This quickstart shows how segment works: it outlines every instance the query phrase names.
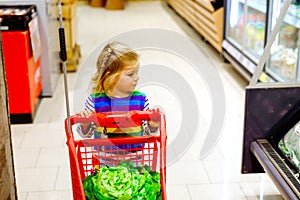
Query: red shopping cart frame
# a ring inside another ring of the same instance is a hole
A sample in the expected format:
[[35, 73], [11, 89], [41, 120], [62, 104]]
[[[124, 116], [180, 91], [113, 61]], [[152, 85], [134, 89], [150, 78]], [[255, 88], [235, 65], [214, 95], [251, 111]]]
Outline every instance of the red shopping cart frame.
[[[93, 173], [95, 169], [100, 167], [103, 165], [117, 165], [122, 160], [129, 160], [138, 165], [147, 165], [151, 167], [153, 171], [160, 171], [160, 181], [162, 193], [162, 199], [166, 200], [166, 139], [167, 141], [165, 115], [158, 111], [128, 111], [130, 112], [106, 113], [98, 113], [93, 115], [88, 118], [84, 118], [79, 115], [74, 115], [69, 118], [70, 126], [80, 123], [88, 123], [93, 122], [102, 127], [129, 127], [133, 125], [141, 125], [142, 121], [147, 120], [153, 120], [161, 122], [159, 128], [160, 134], [156, 136], [140, 136], [130, 137], [102, 138], [75, 140], [73, 133], [72, 128], [69, 128], [68, 119], [65, 120], [65, 127], [69, 152], [71, 174], [73, 195], [73, 199], [80, 200], [86, 200], [82, 183], [85, 177]], [[126, 148], [122, 148], [122, 145], [127, 145]], [[142, 146], [138, 144], [143, 144]]]

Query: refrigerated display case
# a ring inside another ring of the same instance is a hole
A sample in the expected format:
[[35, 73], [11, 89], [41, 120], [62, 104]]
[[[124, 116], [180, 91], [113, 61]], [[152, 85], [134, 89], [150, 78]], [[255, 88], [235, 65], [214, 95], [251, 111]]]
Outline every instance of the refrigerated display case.
[[[274, 1], [270, 2], [267, 17], [267, 43], [248, 87], [246, 87], [245, 100], [245, 109], [243, 143], [242, 165], [241, 170], [242, 174], [253, 173], [267, 173], [282, 195], [284, 199], [300, 199], [300, 151], [299, 147], [300, 135], [300, 95], [299, 78], [297, 81], [298, 45], [298, 30], [291, 28], [288, 24], [296, 26], [298, 20], [290, 18], [296, 16], [295, 11], [291, 13], [291, 9], [295, 8], [298, 4], [291, 4], [292, 0], [287, 0], [278, 2]], [[277, 78], [275, 83], [262, 83], [258, 81], [259, 76], [264, 67], [265, 73], [268, 73], [268, 67], [270, 71], [275, 63], [278, 71], [273, 70], [273, 74], [284, 76], [290, 80], [284, 80], [280, 83]], [[286, 73], [286, 68], [294, 70], [293, 72]], [[276, 64], [274, 57], [276, 58]]]
[[[298, 58], [299, 58], [298, 46], [299, 48], [298, 40], [300, 32], [299, 33], [300, 25], [300, 12], [299, 3], [293, 2], [289, 7], [288, 11], [285, 17], [275, 41], [274, 42], [271, 49], [270, 61], [266, 65], [265, 71], [273, 77], [276, 81], [283, 82], [295, 82], [300, 80], [299, 72], [298, 68], [299, 64]], [[277, 0], [273, 2], [273, 13], [271, 22], [271, 26], [274, 26], [282, 5], [284, 1]]]
[[268, 15], [268, 7], [269, 1], [263, 0], [237, 0], [239, 1], [228, 0], [226, 5], [225, 20], [225, 24], [224, 39], [222, 44], [223, 48], [223, 54], [226, 59], [230, 61], [237, 70], [240, 71], [243, 76], [249, 80], [254, 72], [257, 64], [262, 54], [266, 39], [266, 35]]
[[263, 86], [260, 84], [246, 88], [246, 93], [244, 125], [242, 162], [241, 171], [243, 174], [256, 173], [267, 173], [281, 194], [284, 199], [300, 199], [299, 156], [299, 143], [300, 139], [299, 134], [300, 110], [300, 89], [298, 84], [284, 83], [268, 83]]
[[[250, 80], [262, 55], [264, 46], [265, 46], [274, 27], [278, 16], [279, 16], [284, 0], [272, 0], [268, 1], [264, 0], [237, 0], [239, 1], [228, 0], [225, 6], [225, 20], [224, 37], [222, 45], [223, 49], [223, 55], [246, 79]], [[295, 0], [290, 6], [270, 51], [270, 57], [264, 67], [263, 72], [260, 78], [260, 82], [295, 82], [300, 80], [299, 63], [298, 59], [299, 55], [298, 48], [299, 44], [298, 43], [300, 24], [300, 14], [299, 3]]]

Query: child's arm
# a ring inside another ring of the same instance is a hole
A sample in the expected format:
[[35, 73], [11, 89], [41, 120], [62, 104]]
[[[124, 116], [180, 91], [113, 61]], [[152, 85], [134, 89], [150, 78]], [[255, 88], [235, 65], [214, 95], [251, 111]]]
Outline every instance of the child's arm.
[[[95, 129], [95, 125], [92, 123], [81, 123], [79, 129], [78, 127], [78, 132], [79, 132], [81, 136], [87, 137], [91, 137], [92, 136]], [[90, 95], [85, 101], [85, 110], [80, 112], [81, 117], [86, 117], [86, 118], [90, 117], [93, 112], [95, 112], [94, 104], [93, 100]]]
[[[157, 121], [152, 119], [148, 121], [145, 121], [145, 123], [143, 123], [143, 127], [146, 134], [147, 135], [152, 134], [150, 133], [155, 133], [157, 130], [160, 124], [159, 121]], [[152, 110], [151, 108], [150, 110], [149, 100], [146, 96], [144, 108], [143, 110], [148, 111]], [[156, 109], [157, 112], [159, 112], [159, 109]]]

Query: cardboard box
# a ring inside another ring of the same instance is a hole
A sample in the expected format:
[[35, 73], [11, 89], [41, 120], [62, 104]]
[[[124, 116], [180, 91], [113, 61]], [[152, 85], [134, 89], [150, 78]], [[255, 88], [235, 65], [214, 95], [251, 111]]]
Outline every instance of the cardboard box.
[[94, 7], [104, 7], [105, 6], [106, 0], [91, 0], [90, 3], [91, 6]]
[[[61, 0], [61, 2], [60, 0], [61, 4], [70, 4], [76, 2], [76, 0]], [[58, 0], [56, 0], [56, 3], [58, 3]]]

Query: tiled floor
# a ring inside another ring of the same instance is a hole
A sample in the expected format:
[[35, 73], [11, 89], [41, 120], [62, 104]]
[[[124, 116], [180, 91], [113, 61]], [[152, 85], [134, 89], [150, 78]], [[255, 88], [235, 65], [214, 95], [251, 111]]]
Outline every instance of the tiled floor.
[[[100, 43], [118, 34], [141, 28], [151, 28], [171, 30], [193, 38], [201, 48], [198, 55], [202, 57], [204, 63], [210, 63], [209, 68], [215, 68], [220, 75], [225, 94], [225, 119], [219, 141], [211, 153], [204, 159], [199, 158], [200, 151], [211, 121], [211, 104], [204, 79], [200, 79], [187, 64], [182, 63], [174, 54], [162, 56], [166, 52], [159, 51], [142, 53], [147, 57], [142, 59], [141, 63], [145, 62], [162, 63], [172, 68], [189, 83], [198, 104], [199, 120], [192, 145], [185, 149], [186, 151], [167, 167], [167, 191], [169, 200], [210, 199], [214, 200], [225, 199], [231, 200], [240, 199], [283, 199], [266, 174], [250, 174], [244, 175], [240, 174], [242, 146], [244, 95], [244, 89], [247, 84], [240, 77], [229, 64], [224, 63], [219, 54], [211, 47], [202, 41], [199, 35], [169, 8], [166, 4], [159, 1], [138, 2], [128, 2], [124, 11], [109, 11], [102, 8], [93, 8], [88, 5], [78, 5], [77, 13], [78, 23], [78, 43], [81, 47], [82, 63]], [[39, 107], [34, 123], [22, 125], [13, 125], [12, 130], [18, 192], [20, 200], [67, 200], [72, 198], [68, 152], [63, 122], [66, 116], [63, 77], [61, 76], [54, 94], [52, 98], [43, 98]], [[181, 83], [177, 83], [175, 91], [158, 85], [148, 85], [142, 88], [165, 110], [167, 117], [168, 145], [176, 139], [181, 123], [182, 106], [176, 97], [176, 89], [180, 88]], [[68, 73], [71, 114], [76, 110], [73, 105], [77, 98], [83, 98], [74, 96], [76, 92], [76, 85], [82, 77], [85, 65], [78, 67], [77, 73]], [[172, 146], [171, 148], [176, 152], [176, 147]]]

